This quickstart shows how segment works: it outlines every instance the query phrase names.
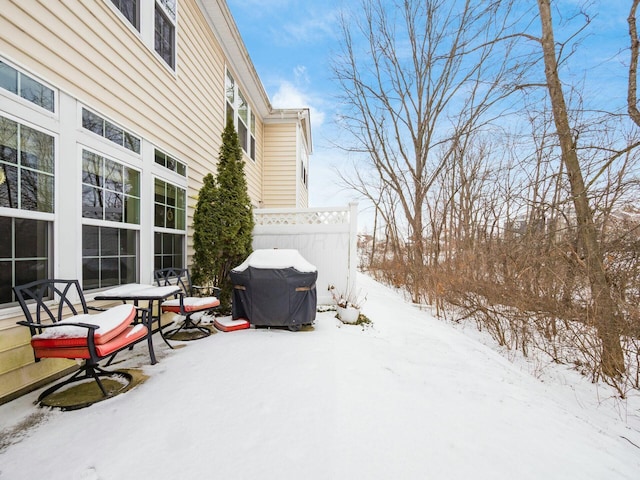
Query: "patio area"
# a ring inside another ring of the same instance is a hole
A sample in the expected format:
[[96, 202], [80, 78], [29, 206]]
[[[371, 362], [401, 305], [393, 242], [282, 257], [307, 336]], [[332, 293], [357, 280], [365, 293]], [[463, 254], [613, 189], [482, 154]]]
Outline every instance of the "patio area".
[[637, 395], [624, 402], [612, 398], [604, 386], [594, 386], [567, 367], [550, 365], [545, 371], [544, 383], [527, 372], [525, 364], [510, 362], [479, 341], [475, 332], [463, 332], [403, 302], [395, 293], [360, 274], [357, 284], [369, 295], [363, 311], [374, 322], [370, 327], [343, 325], [331, 311], [319, 313], [314, 326], [295, 333], [284, 329], [251, 329], [226, 333], [220, 332], [172, 350], [158, 341], [157, 364], [149, 365], [147, 349], [141, 344], [125, 354], [116, 368], [136, 368], [149, 377], [125, 393], [80, 410], [66, 412], [33, 406], [37, 391], [0, 407], [0, 478], [16, 480], [37, 478], [93, 480], [151, 478], [158, 480], [216, 478], [241, 479], [494, 479], [636, 479], [640, 466], [640, 400]]

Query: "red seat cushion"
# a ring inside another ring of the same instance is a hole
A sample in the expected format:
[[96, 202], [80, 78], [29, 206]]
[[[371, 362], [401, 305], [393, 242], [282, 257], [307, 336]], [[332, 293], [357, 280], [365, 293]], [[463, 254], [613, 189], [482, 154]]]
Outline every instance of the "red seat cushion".
[[98, 329], [94, 331], [94, 341], [96, 345], [106, 344], [121, 334], [132, 323], [136, 316], [136, 308], [130, 304], [123, 304], [100, 313], [91, 315], [85, 314], [69, 317], [58, 322], [59, 327], [45, 329], [42, 333], [33, 336], [31, 342], [34, 349], [47, 348], [74, 347], [87, 347], [87, 335], [88, 331], [86, 328], [72, 325], [63, 325], [67, 323], [83, 323], [99, 325]]
[[214, 321], [214, 326], [219, 330], [224, 332], [228, 332], [250, 328], [250, 323], [247, 319], [241, 318], [234, 320], [230, 317], [225, 318], [216, 318]]
[[[118, 335], [107, 342], [96, 346], [96, 352], [99, 358], [105, 357], [147, 336], [148, 331], [147, 327], [141, 324], [129, 325]], [[34, 350], [36, 358], [48, 358], [89, 359], [91, 356], [88, 348], [85, 343], [85, 346], [41, 347], [34, 347]]]
[[[221, 301], [216, 297], [186, 297], [183, 299], [184, 313], [188, 313], [210, 309], [219, 306]], [[182, 313], [180, 309], [180, 299], [172, 299], [162, 303], [162, 311], [167, 312]]]

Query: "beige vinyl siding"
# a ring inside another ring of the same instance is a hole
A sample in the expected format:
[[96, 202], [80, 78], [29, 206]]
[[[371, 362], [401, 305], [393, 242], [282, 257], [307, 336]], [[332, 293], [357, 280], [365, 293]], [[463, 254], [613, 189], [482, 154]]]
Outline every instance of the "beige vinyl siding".
[[5, 9], [9, 21], [0, 45], [3, 52], [100, 113], [117, 121], [135, 133], [169, 150], [179, 158], [188, 162], [196, 190], [206, 172], [214, 171], [220, 141], [219, 134], [223, 120], [223, 87], [224, 57], [194, 1], [180, 2], [177, 35], [178, 39], [177, 70], [173, 73], [105, 2], [57, 2], [15, 1], [15, 7]]
[[265, 125], [264, 155], [264, 177], [263, 208], [297, 207], [296, 199], [297, 161], [296, 122], [289, 123], [271, 123]]
[[0, 321], [0, 403], [10, 400], [20, 393], [26, 386], [33, 385], [49, 380], [53, 376], [71, 367], [75, 366], [75, 362], [61, 359], [46, 359], [34, 364], [34, 355], [30, 343], [30, 335], [27, 328], [15, 326], [15, 322]]

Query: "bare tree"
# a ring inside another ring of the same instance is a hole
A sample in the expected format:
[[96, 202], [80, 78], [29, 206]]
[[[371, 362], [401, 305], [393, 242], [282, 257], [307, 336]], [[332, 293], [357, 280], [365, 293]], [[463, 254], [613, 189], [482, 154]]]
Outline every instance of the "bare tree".
[[550, 4], [550, 0], [538, 0], [538, 4], [542, 29], [540, 41], [543, 53], [546, 82], [553, 113], [553, 117], [560, 146], [562, 160], [568, 176], [575, 211], [579, 237], [582, 242], [585, 256], [584, 260], [589, 279], [593, 309], [593, 320], [601, 341], [602, 355], [602, 372], [609, 377], [617, 377], [625, 372], [624, 357], [620, 342], [621, 316], [610, 285], [605, 268], [602, 251], [594, 221], [593, 212], [589, 204], [588, 192], [577, 150], [577, 139], [571, 126], [567, 107], [559, 74]]
[[[459, 154], [465, 136], [470, 135], [498, 115], [497, 104], [510, 92], [503, 88], [510, 73], [509, 65], [510, 43], [493, 41], [508, 28], [506, 21], [509, 1], [486, 2], [435, 0], [407, 0], [392, 2], [377, 0], [362, 0], [360, 14], [353, 22], [346, 16], [342, 18], [343, 54], [335, 61], [334, 72], [342, 88], [344, 109], [342, 123], [353, 139], [352, 152], [360, 153], [380, 178], [383, 186], [393, 191], [407, 226], [407, 266], [416, 270], [407, 272], [408, 276], [420, 275], [425, 262], [425, 200], [440, 171]], [[418, 302], [419, 292], [414, 290], [410, 293]]]
[[629, 115], [636, 125], [640, 126], [640, 112], [637, 106], [637, 81], [638, 55], [640, 47], [640, 42], [638, 35], [636, 20], [637, 10], [640, 0], [633, 0], [627, 20], [629, 28], [630, 44], [630, 60], [628, 80], [628, 88], [627, 105]]

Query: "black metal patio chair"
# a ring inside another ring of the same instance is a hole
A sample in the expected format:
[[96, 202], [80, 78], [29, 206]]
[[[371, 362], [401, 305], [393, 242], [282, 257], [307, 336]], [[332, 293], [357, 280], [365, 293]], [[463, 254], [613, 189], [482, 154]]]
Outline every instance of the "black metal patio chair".
[[[194, 321], [191, 316], [198, 312], [205, 312], [213, 310], [221, 304], [217, 296], [199, 296], [198, 293], [206, 287], [194, 286], [191, 281], [191, 277], [187, 268], [176, 268], [170, 267], [161, 269], [154, 270], [154, 277], [158, 286], [177, 285], [181, 287], [182, 291], [173, 299], [167, 300], [162, 302], [161, 307], [162, 312], [173, 312], [185, 318], [177, 327], [167, 331], [164, 335], [170, 338], [175, 337], [178, 332], [189, 329], [197, 329], [202, 335], [200, 338], [211, 335], [211, 330], [205, 327], [200, 324], [201, 320]], [[213, 287], [214, 293], [218, 293], [220, 291], [217, 287]]]
[[[39, 402], [65, 385], [89, 379], [95, 380], [104, 398], [112, 396], [124, 389], [127, 385], [115, 392], [109, 390], [102, 384], [101, 377], [119, 376], [131, 381], [131, 375], [117, 370], [110, 371], [100, 367], [98, 363], [108, 358], [107, 367], [118, 352], [130, 347], [147, 336], [149, 330], [147, 325], [148, 309], [141, 309], [129, 304], [120, 305], [107, 309], [102, 309], [88, 306], [78, 280], [44, 279], [13, 287], [14, 292], [26, 319], [17, 323], [30, 329], [32, 346], [36, 362], [46, 358], [58, 358], [76, 360], [85, 360], [78, 370], [69, 378], [46, 389], [38, 398]], [[142, 322], [136, 322], [140, 311]], [[100, 313], [89, 314], [89, 310], [95, 310]]]

